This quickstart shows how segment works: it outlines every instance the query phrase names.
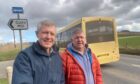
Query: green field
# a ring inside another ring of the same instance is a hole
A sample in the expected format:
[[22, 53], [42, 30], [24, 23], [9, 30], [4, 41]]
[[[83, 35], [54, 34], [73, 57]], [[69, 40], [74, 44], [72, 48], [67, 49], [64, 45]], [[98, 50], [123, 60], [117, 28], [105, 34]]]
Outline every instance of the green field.
[[126, 37], [120, 37], [119, 40], [120, 53], [130, 54], [139, 55], [140, 55], [140, 36], [130, 36]]
[[120, 48], [127, 48], [136, 49], [140, 49], [140, 36], [129, 36], [127, 37], [120, 37], [119, 40], [119, 44]]
[[[15, 59], [15, 58], [20, 51], [20, 46], [18, 44], [16, 48], [12, 45], [6, 45], [2, 47], [0, 47], [0, 61], [12, 60]], [[23, 48], [25, 48], [29, 46], [30, 45], [25, 44], [27, 45], [23, 45]]]
[[15, 49], [8, 51], [3, 51], [1, 52], [0, 50], [0, 61], [10, 60], [14, 59], [19, 51], [19, 49], [15, 48], [17, 49]]
[[8, 84], [8, 80], [6, 78], [2, 78], [1, 80], [0, 78], [0, 84]]

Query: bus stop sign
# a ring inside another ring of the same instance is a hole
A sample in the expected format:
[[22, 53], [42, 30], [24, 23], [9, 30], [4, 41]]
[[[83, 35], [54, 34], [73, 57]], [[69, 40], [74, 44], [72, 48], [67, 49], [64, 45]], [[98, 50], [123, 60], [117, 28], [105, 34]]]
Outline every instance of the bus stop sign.
[[21, 7], [12, 7], [12, 12], [15, 13], [23, 13], [23, 8]]

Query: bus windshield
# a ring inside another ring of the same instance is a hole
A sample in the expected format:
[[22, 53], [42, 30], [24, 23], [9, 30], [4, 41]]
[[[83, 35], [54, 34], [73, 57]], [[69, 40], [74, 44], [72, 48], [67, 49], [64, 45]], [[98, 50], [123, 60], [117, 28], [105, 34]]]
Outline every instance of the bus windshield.
[[110, 41], [114, 41], [114, 30], [113, 32], [114, 28], [113, 30], [114, 25], [113, 27], [113, 21], [89, 21], [91, 22], [87, 22], [86, 25], [86, 32], [87, 42], [90, 43], [106, 42]]

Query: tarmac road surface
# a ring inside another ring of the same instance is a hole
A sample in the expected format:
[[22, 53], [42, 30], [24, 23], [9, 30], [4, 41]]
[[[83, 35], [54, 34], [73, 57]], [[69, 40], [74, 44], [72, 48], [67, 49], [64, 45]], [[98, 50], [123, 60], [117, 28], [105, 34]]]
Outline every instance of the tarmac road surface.
[[140, 56], [136, 56], [132, 55], [121, 54], [121, 58], [120, 61], [114, 63], [106, 64], [101, 66], [103, 75], [104, 84], [140, 84]]

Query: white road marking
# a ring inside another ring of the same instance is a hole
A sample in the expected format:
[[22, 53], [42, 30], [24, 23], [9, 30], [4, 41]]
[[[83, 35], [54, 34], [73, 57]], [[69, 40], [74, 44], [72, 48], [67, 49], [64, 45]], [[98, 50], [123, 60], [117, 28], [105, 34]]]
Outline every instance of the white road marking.
[[140, 65], [135, 64], [131, 64], [132, 66], [140, 68]]

